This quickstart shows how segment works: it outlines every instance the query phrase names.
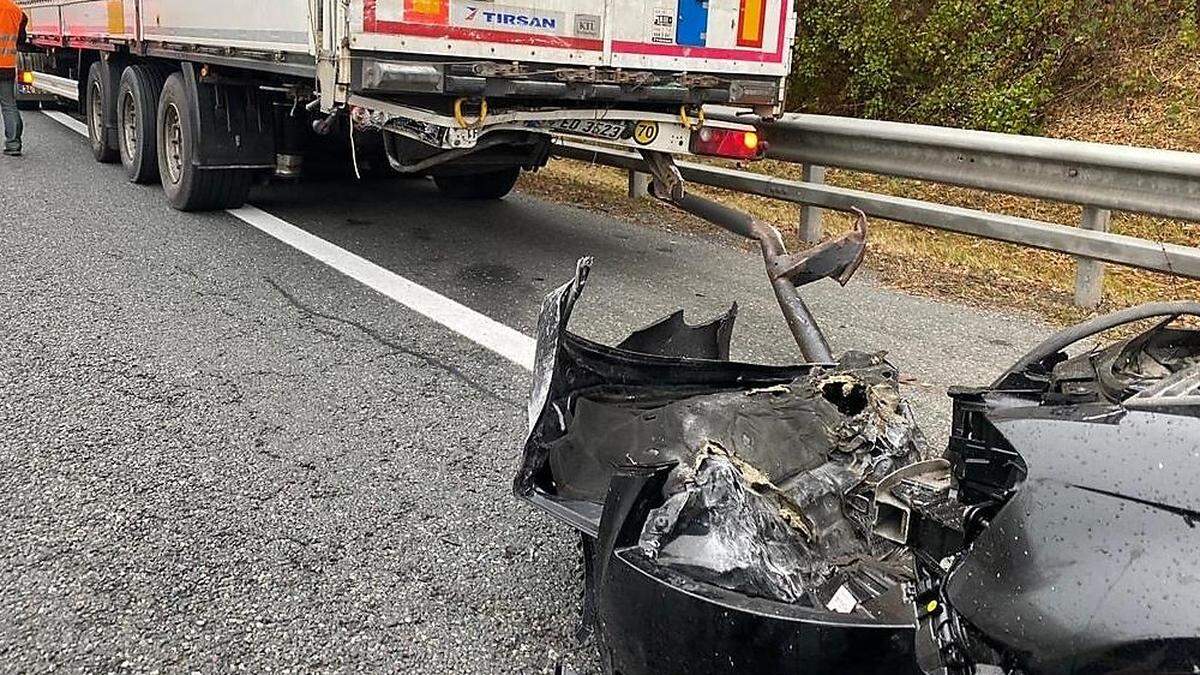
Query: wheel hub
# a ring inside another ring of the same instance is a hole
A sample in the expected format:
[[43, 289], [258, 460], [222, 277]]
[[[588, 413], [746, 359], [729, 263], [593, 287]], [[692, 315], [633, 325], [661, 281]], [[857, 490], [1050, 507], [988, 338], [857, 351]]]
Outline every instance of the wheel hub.
[[166, 108], [164, 115], [164, 138], [166, 166], [170, 181], [175, 184], [179, 183], [182, 177], [183, 169], [183, 133], [179, 111], [174, 103], [169, 103]]
[[122, 152], [125, 158], [130, 161], [134, 161], [137, 150], [139, 140], [138, 125], [138, 111], [132, 92], [126, 92], [121, 101]]
[[90, 105], [89, 126], [91, 133], [91, 137], [94, 141], [101, 142], [103, 138], [103, 92], [100, 83], [96, 82], [92, 84], [90, 91]]

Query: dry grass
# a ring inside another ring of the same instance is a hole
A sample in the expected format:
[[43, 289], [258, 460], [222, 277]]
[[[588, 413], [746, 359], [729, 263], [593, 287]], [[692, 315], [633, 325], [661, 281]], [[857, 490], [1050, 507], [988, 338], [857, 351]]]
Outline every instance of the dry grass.
[[[868, 262], [885, 283], [910, 292], [957, 299], [978, 305], [1032, 310], [1057, 323], [1071, 322], [1091, 313], [1072, 307], [1075, 262], [1068, 256], [896, 223], [876, 220], [872, 229]], [[1159, 43], [1128, 51], [1102, 68], [1112, 76], [1096, 78], [1062, 98], [1051, 111], [1047, 136], [1200, 152], [1200, 60], [1172, 38]], [[523, 180], [526, 192], [668, 230], [711, 231], [711, 227], [660, 204], [627, 198], [625, 173], [566, 160], [555, 160], [544, 170]], [[831, 184], [1076, 226], [1082, 213], [1079, 207], [964, 189], [842, 171], [829, 172]], [[1154, 300], [1200, 298], [1200, 283], [1110, 265], [1101, 310], [1109, 310]], [[1191, 246], [1200, 246], [1200, 225], [1127, 214], [1114, 214], [1112, 231], [1136, 237]], [[798, 207], [773, 200], [704, 188], [698, 189], [790, 231], [798, 218]], [[798, 179], [797, 166], [773, 162], [754, 163], [751, 170]], [[826, 214], [826, 236], [835, 236], [850, 226], [850, 219], [840, 214]]]

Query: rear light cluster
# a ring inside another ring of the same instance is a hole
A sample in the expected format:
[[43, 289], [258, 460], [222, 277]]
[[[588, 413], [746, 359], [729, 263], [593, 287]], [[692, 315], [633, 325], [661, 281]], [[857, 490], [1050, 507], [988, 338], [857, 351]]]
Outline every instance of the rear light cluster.
[[34, 75], [32, 71], [22, 71], [20, 75], [20, 83], [24, 85], [34, 85]]
[[744, 130], [703, 127], [693, 134], [690, 145], [690, 149], [693, 154], [720, 157], [734, 159], [754, 159], [760, 157], [764, 149], [758, 134], [753, 130]]

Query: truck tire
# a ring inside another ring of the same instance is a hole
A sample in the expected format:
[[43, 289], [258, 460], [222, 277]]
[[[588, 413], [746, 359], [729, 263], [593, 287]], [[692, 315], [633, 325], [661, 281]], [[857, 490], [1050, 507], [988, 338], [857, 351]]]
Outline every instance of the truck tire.
[[513, 189], [520, 175], [520, 166], [468, 175], [435, 175], [433, 179], [441, 193], [450, 198], [472, 200], [495, 200], [502, 199]]
[[120, 158], [130, 181], [139, 184], [150, 184], [160, 181], [157, 142], [157, 115], [159, 99], [169, 71], [164, 67], [153, 65], [132, 65], [125, 69], [121, 77], [116, 99], [116, 116], [118, 132]]
[[194, 164], [195, 149], [200, 140], [190, 115], [192, 104], [187, 85], [181, 73], [173, 73], [166, 79], [158, 105], [156, 134], [159, 171], [168, 201], [173, 208], [183, 211], [201, 211], [240, 207], [246, 200], [255, 176], [252, 171], [243, 169], [204, 169]]
[[119, 151], [110, 141], [106, 123], [115, 117], [115, 97], [108, 91], [104, 71], [108, 66], [99, 60], [92, 63], [89, 69], [86, 83], [84, 112], [87, 124], [89, 138], [94, 158], [100, 163], [115, 163], [119, 158]]

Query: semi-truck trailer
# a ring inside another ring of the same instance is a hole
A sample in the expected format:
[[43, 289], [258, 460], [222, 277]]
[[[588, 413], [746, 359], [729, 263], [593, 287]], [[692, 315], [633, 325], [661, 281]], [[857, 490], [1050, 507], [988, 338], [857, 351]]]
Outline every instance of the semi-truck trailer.
[[572, 137], [629, 147], [662, 156], [690, 154], [752, 159], [764, 149], [750, 125], [704, 119], [705, 104], [723, 104], [767, 117], [780, 111], [794, 28], [794, 8], [789, 0], [226, 0], [17, 0], [28, 15], [30, 40], [40, 51], [31, 81], [38, 90], [78, 102], [97, 161], [122, 164], [134, 183], [161, 183], [171, 205], [182, 210], [229, 208], [243, 204], [252, 185], [266, 177], [296, 178], [318, 148], [342, 143], [358, 167], [431, 176], [445, 195], [460, 198], [500, 198], [510, 191], [522, 170], [537, 170], [549, 159], [554, 137]]

